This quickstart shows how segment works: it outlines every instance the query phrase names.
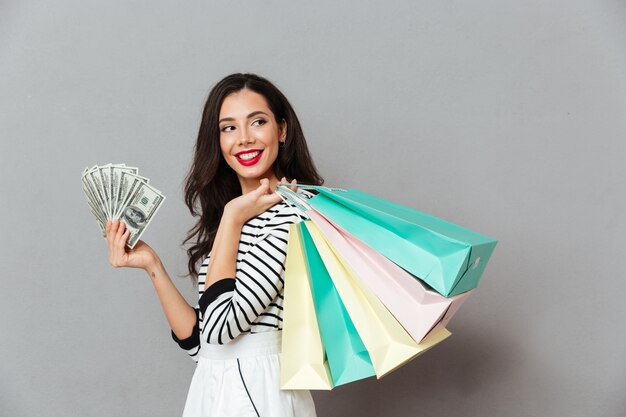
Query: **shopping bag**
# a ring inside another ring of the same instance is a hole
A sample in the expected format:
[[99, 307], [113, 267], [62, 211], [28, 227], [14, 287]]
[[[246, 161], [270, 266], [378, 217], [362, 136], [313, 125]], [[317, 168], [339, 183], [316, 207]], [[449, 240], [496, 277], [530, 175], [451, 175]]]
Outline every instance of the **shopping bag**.
[[447, 326], [451, 319], [473, 290], [448, 298], [426, 288], [413, 276], [371, 248], [341, 229], [337, 228], [327, 219], [314, 210], [309, 211], [310, 218], [343, 264], [352, 271], [355, 285], [359, 286], [364, 292], [366, 287], [371, 293], [375, 294], [395, 318], [411, 336], [416, 342], [422, 341], [428, 334], [432, 334]]
[[320, 186], [300, 186], [306, 189], [315, 189], [318, 194], [304, 202], [296, 193], [288, 189], [286, 185], [279, 185], [277, 192], [290, 201], [314, 209], [337, 225], [423, 281], [441, 294], [448, 297], [468, 291], [475, 288], [497, 243], [494, 239], [425, 213], [384, 200], [353, 188], [348, 190], [332, 189]]
[[[298, 226], [299, 238], [302, 242], [309, 275], [315, 310], [321, 337], [326, 353], [333, 383], [336, 386], [373, 376], [375, 372], [369, 355], [359, 335], [338, 294], [309, 233], [304, 222], [299, 222]], [[297, 237], [289, 235], [289, 241]]]
[[292, 224], [290, 228], [285, 269], [282, 340], [281, 355], [281, 389], [304, 389], [327, 390], [333, 389], [333, 385], [319, 331], [310, 285], [307, 266], [297, 225]]
[[312, 221], [306, 221], [305, 225], [340, 297], [368, 352], [378, 378], [382, 377], [448, 337], [450, 333], [444, 328], [439, 329], [419, 344], [415, 342], [402, 326], [376, 297], [366, 288], [359, 286], [351, 270], [339, 260], [336, 254]]

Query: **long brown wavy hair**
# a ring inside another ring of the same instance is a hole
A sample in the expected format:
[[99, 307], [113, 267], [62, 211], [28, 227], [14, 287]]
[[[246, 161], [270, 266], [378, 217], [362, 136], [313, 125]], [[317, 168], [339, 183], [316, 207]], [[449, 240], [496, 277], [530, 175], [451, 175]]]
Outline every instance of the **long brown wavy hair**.
[[199, 217], [198, 221], [188, 232], [183, 244], [192, 243], [187, 252], [189, 257], [188, 266], [189, 274], [193, 282], [197, 283], [199, 262], [205, 258], [211, 250], [225, 206], [229, 201], [241, 195], [242, 191], [237, 175], [227, 164], [222, 154], [219, 139], [220, 134], [218, 122], [220, 110], [225, 97], [246, 88], [264, 96], [277, 124], [285, 120], [287, 125], [286, 141], [279, 149], [278, 156], [272, 167], [277, 178], [297, 179], [299, 183], [321, 185], [325, 182], [318, 173], [310, 155], [303, 132], [295, 112], [286, 97], [267, 79], [251, 73], [235, 73], [225, 77], [212, 88], [206, 101], [195, 147], [193, 161], [185, 180], [184, 192], [186, 204], [193, 217]]

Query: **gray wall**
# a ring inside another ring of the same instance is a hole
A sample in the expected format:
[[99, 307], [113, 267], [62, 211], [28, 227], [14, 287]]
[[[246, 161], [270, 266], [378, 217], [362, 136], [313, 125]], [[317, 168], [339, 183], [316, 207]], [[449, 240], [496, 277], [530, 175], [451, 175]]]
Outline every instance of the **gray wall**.
[[479, 287], [450, 326], [453, 338], [380, 381], [367, 380], [315, 395], [319, 416], [623, 416], [626, 408], [626, 345], [623, 267], [625, 240], [626, 7], [621, 1], [394, 1], [284, 1], [167, 2], [163, 1], [107, 2], [63, 1], [5, 1], [0, 3], [0, 266], [0, 416], [179, 416], [194, 365], [173, 342], [149, 280], [137, 270], [114, 270], [107, 263], [105, 245], [83, 200], [78, 177], [85, 165], [114, 161], [137, 165], [169, 198], [144, 238], [159, 251], [180, 289], [192, 303], [196, 294], [184, 274], [186, 258], [179, 242], [193, 222], [182, 202], [181, 182], [188, 167], [203, 102], [212, 83], [234, 71], [254, 71], [275, 81], [296, 107], [317, 163], [330, 186], [353, 186], [473, 228], [501, 240]]

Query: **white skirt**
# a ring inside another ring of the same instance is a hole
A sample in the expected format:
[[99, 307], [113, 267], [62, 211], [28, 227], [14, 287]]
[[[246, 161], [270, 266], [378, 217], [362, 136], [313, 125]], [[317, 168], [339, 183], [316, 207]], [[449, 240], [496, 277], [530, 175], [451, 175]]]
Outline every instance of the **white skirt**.
[[308, 390], [280, 390], [280, 348], [282, 331], [270, 331], [256, 334], [242, 334], [226, 344], [222, 345], [203, 344], [200, 349], [198, 363], [192, 379], [182, 417], [316, 417], [315, 409], [312, 397]]

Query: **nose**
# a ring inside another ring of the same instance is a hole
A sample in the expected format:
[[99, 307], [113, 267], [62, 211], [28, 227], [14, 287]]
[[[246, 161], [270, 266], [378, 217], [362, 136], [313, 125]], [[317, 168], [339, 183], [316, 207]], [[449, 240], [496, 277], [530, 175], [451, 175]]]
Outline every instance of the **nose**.
[[241, 134], [239, 140], [239, 144], [243, 146], [247, 144], [254, 143], [255, 140], [252, 133], [245, 127], [241, 129], [240, 130]]

